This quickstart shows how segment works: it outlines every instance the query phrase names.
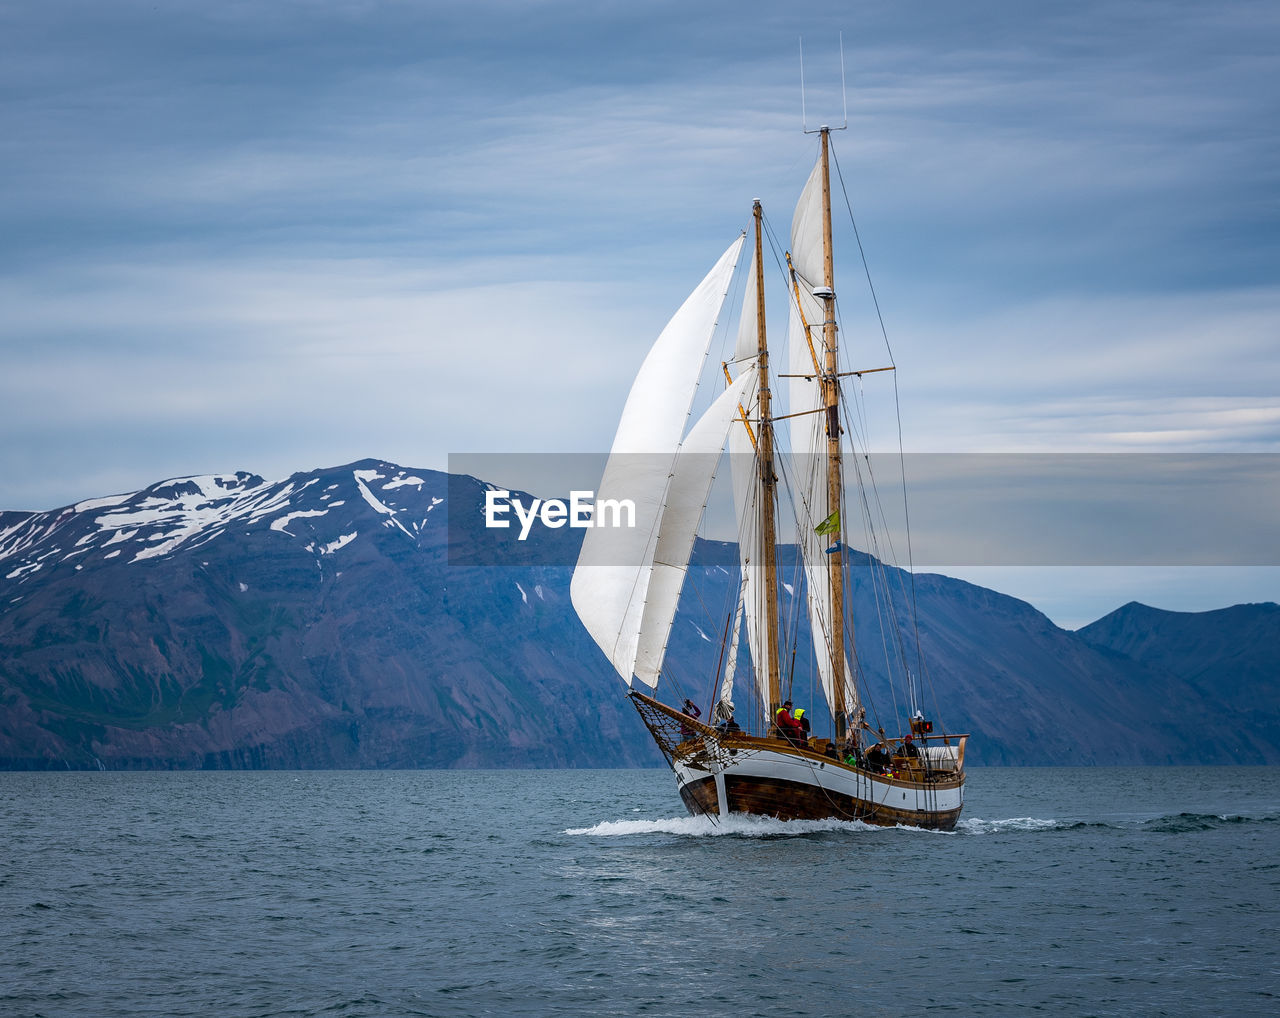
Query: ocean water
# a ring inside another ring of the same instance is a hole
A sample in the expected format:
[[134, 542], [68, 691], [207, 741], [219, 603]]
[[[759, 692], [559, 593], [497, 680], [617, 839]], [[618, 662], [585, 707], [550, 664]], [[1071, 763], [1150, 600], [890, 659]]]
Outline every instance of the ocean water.
[[953, 1014], [1153, 1015], [1270, 1014], [1280, 1012], [1280, 768], [1002, 769], [972, 770], [965, 816], [953, 834], [835, 822], [782, 823], [733, 817], [718, 824], [685, 816], [667, 771], [0, 773], [0, 1015], [15, 1016], [698, 1015], [904, 1015], [930, 1011]]

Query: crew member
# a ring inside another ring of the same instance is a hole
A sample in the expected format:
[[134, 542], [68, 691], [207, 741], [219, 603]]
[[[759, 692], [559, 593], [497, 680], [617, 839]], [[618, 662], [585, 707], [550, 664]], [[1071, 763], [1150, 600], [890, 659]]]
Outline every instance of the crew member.
[[[686, 698], [683, 705], [682, 714], [688, 717], [696, 720], [701, 717], [701, 710], [690, 699]], [[695, 731], [691, 728], [682, 724], [680, 729], [682, 738], [686, 740], [694, 737]]]
[[718, 720], [716, 725], [717, 731], [723, 734], [739, 734], [741, 730], [734, 717], [735, 706], [731, 701], [721, 700], [716, 703], [714, 715]]
[[915, 746], [912, 734], [907, 734], [904, 739], [901, 751], [903, 756], [918, 758], [919, 754], [919, 749]]
[[810, 732], [811, 728], [809, 719], [804, 708], [799, 708], [791, 712], [792, 719], [800, 725], [800, 738], [802, 743], [806, 745]]
[[780, 736], [795, 745], [803, 745], [803, 726], [791, 716], [792, 701], [788, 700], [775, 711], [775, 720]]

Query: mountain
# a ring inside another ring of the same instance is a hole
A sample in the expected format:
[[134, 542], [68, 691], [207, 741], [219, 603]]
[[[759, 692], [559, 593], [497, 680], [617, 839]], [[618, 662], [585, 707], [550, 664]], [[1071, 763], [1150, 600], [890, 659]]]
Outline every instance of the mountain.
[[[169, 480], [132, 494], [96, 499], [47, 513], [0, 513], [0, 767], [314, 767], [631, 766], [661, 761], [607, 662], [578, 622], [567, 591], [581, 531], [536, 529], [528, 541], [483, 527], [486, 482], [370, 460], [269, 482], [249, 473]], [[858, 659], [877, 707], [893, 712], [894, 657], [868, 636], [880, 612], [909, 619], [912, 599], [919, 605], [920, 665], [910, 624], [902, 627], [910, 666], [922, 679], [925, 709], [956, 731], [973, 732], [969, 759], [976, 763], [1279, 762], [1275, 615], [1260, 617], [1248, 644], [1237, 643], [1234, 616], [1205, 620], [1194, 648], [1179, 649], [1176, 626], [1155, 625], [1145, 640], [1141, 616], [1125, 626], [1068, 633], [1026, 603], [946, 576], [906, 574], [859, 555], [851, 571]], [[732, 547], [702, 541], [672, 636], [671, 676], [705, 705], [737, 580]], [[1239, 737], [1236, 692], [1224, 695], [1216, 647], [1254, 682], [1248, 739]], [[795, 698], [818, 699], [809, 664], [800, 659], [795, 669]]]
[[[171, 480], [130, 495], [86, 501], [56, 512], [0, 516], [0, 766], [260, 767], [632, 766], [660, 761], [614, 682], [600, 681], [607, 665], [577, 624], [567, 597], [568, 568], [449, 567], [448, 475], [368, 461], [269, 483], [251, 474]], [[460, 477], [452, 486], [479, 506], [486, 485]]]
[[1275, 752], [1276, 719], [1280, 711], [1280, 605], [1273, 603], [1246, 604], [1200, 613], [1170, 612], [1132, 602], [1078, 631], [1082, 639], [1144, 665], [1163, 683], [1187, 683], [1230, 725], [1230, 731], [1212, 736], [1224, 741], [1238, 759], [1264, 758], [1270, 763], [1280, 762]]

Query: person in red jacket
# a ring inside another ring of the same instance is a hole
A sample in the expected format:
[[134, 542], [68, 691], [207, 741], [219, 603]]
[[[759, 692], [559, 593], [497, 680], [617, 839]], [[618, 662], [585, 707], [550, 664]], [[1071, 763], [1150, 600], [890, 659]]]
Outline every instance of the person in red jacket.
[[775, 721], [781, 736], [794, 745], [803, 745], [803, 726], [793, 718], [791, 714], [792, 701], [788, 700], [775, 712]]

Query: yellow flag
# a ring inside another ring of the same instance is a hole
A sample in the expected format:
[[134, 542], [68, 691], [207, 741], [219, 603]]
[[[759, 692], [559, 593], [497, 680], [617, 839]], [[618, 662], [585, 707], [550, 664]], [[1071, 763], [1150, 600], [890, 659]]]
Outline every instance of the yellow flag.
[[820, 535], [827, 535], [839, 533], [840, 527], [839, 510], [832, 513], [815, 528], [814, 533]]

